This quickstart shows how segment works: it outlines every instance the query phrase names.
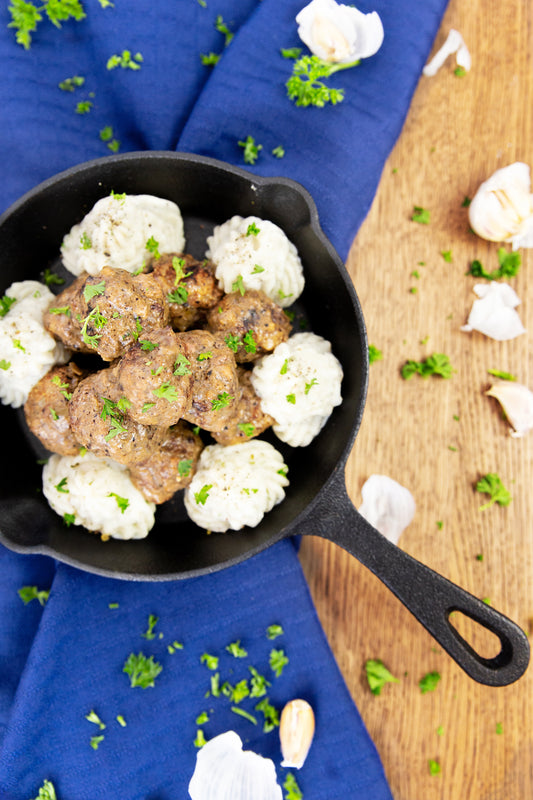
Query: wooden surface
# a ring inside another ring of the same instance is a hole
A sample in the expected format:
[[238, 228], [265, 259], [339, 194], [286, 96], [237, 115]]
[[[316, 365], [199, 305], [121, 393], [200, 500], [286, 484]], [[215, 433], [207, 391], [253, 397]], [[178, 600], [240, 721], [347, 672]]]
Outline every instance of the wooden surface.
[[[497, 246], [472, 235], [462, 203], [495, 169], [521, 159], [533, 167], [533, 5], [525, 0], [451, 0], [433, 50], [440, 46], [452, 26], [461, 32], [472, 54], [473, 68], [466, 77], [456, 77], [450, 60], [435, 77], [420, 80], [402, 135], [385, 167], [375, 202], [353, 245], [348, 264], [365, 316], [370, 341], [383, 351], [383, 360], [373, 364], [363, 423], [348, 464], [347, 483], [351, 499], [359, 507], [361, 486], [371, 473], [387, 474], [409, 488], [417, 503], [416, 516], [399, 541], [403, 549], [511, 617], [531, 634], [533, 611], [533, 432], [523, 439], [512, 439], [497, 402], [483, 395], [490, 383], [489, 367], [509, 371], [533, 389], [532, 351], [533, 331], [533, 251], [521, 250], [522, 270], [511, 282], [522, 301], [518, 311], [529, 333], [506, 343], [459, 331], [472, 308], [474, 279], [464, 274], [475, 257], [488, 268], [497, 268]], [[383, 585], [361, 565], [336, 546], [311, 537], [302, 544], [301, 558], [322, 623], [348, 686], [382, 758], [395, 800], [531, 800], [533, 796], [533, 666], [519, 682], [504, 688], [483, 687], [467, 677]], [[421, 359], [433, 352], [447, 353], [456, 371], [452, 379], [402, 380], [398, 370], [407, 359]], [[472, 486], [486, 472], [497, 472], [514, 497], [509, 506], [478, 510], [484, 498]], [[379, 697], [370, 694], [363, 668], [368, 658], [380, 658], [401, 682], [387, 685]], [[442, 677], [436, 691], [421, 695], [417, 682], [429, 671], [438, 671]], [[493, 640], [470, 630], [470, 638], [484, 655], [495, 655]], [[431, 224], [421, 225], [409, 220], [415, 205], [431, 209]], [[439, 760], [441, 773], [431, 776], [427, 760]], [[447, 264], [440, 253], [451, 249], [454, 261]]]

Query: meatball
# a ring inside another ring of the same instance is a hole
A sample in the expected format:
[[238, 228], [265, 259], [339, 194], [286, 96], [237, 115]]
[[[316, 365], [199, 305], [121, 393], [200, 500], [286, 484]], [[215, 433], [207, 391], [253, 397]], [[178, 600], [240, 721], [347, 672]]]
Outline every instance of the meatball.
[[88, 275], [84, 272], [58, 295], [43, 316], [44, 327], [57, 339], [70, 349], [79, 352], [90, 353], [94, 352], [93, 348], [85, 342], [81, 334], [83, 316], [86, 312], [83, 295], [83, 291]]
[[262, 412], [260, 398], [255, 392], [251, 380], [251, 371], [239, 366], [238, 371], [239, 382], [242, 392], [241, 400], [238, 404], [235, 417], [220, 431], [211, 433], [213, 437], [220, 445], [231, 445], [241, 443], [259, 435], [276, 422], [273, 417]]
[[97, 352], [104, 361], [111, 361], [122, 355], [131, 344], [142, 338], [152, 330], [167, 325], [169, 312], [162, 289], [150, 276], [144, 274], [132, 275], [124, 270], [104, 267], [97, 276], [85, 275], [83, 280], [78, 279], [56, 298], [56, 307], [71, 306], [68, 324], [63, 320], [51, 327], [50, 312], [47, 313], [45, 324], [51, 332], [67, 344], [62, 335], [68, 335], [68, 346], [86, 352]]
[[208, 431], [220, 431], [234, 418], [241, 394], [238, 378], [236, 364], [233, 354], [227, 347], [222, 339], [206, 331], [195, 330], [182, 333], [183, 339], [186, 341], [193, 372], [192, 403], [190, 409], [182, 416], [186, 420]]
[[148, 501], [158, 504], [168, 501], [178, 490], [185, 488], [190, 482], [195, 471], [197, 462], [203, 446], [201, 438], [196, 434], [184, 423], [180, 422], [168, 430], [159, 448], [144, 461], [130, 467], [130, 476], [133, 483]]
[[110, 458], [126, 466], [143, 461], [158, 447], [165, 433], [165, 428], [157, 426], [144, 426], [129, 417], [127, 413], [129, 402], [122, 392], [117, 376], [117, 366], [106, 368], [90, 375], [83, 380], [74, 391], [68, 407], [72, 432], [76, 439], [89, 450], [98, 456]]
[[214, 273], [214, 267], [210, 261], [199, 262], [188, 254], [167, 254], [154, 261], [152, 275], [162, 288], [169, 305], [171, 323], [175, 330], [183, 331], [192, 327], [204, 319], [205, 312], [219, 301], [223, 294], [217, 283]]
[[75, 455], [80, 451], [80, 446], [71, 429], [68, 406], [74, 390], [87, 373], [73, 362], [67, 364], [54, 367], [40, 379], [31, 390], [24, 406], [25, 417], [29, 428], [32, 432], [49, 451], [62, 455]]
[[289, 338], [291, 323], [281, 307], [271, 300], [262, 290], [247, 290], [243, 295], [237, 291], [224, 296], [217, 306], [207, 313], [207, 325], [210, 331], [223, 334], [227, 345], [234, 351], [236, 362], [246, 362], [253, 361], [265, 354], [273, 351], [277, 345]]
[[193, 375], [186, 345], [181, 338], [183, 334], [175, 334], [170, 327], [148, 333], [147, 338], [132, 345], [118, 363], [118, 379], [123, 391], [129, 402], [128, 415], [141, 424], [151, 424], [169, 427], [177, 423], [182, 416], [190, 407], [192, 400]]

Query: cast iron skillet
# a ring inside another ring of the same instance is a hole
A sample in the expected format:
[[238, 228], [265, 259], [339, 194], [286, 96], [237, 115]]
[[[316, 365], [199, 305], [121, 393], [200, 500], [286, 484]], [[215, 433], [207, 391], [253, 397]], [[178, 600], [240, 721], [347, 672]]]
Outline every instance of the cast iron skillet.
[[[316, 207], [303, 187], [283, 178], [265, 179], [212, 159], [189, 154], [151, 151], [104, 158], [76, 166], [43, 183], [25, 195], [0, 218], [1, 293], [15, 280], [39, 279], [46, 267], [63, 274], [58, 251], [64, 234], [89, 211], [96, 201], [111, 192], [148, 193], [177, 202], [184, 216], [187, 251], [201, 259], [205, 254], [205, 239], [214, 226], [235, 215], [256, 215], [277, 223], [297, 246], [305, 268], [306, 288], [296, 307], [296, 326], [302, 323], [329, 340], [344, 369], [342, 406], [337, 407], [319, 436], [307, 448], [289, 448], [272, 438], [288, 464], [290, 483], [285, 500], [267, 515], [257, 528], [208, 536], [187, 518], [180, 495], [158, 509], [156, 525], [145, 540], [128, 542], [106, 541], [80, 528], [67, 528], [38, 492], [42, 471], [36, 460], [45, 454], [26, 427], [22, 410], [1, 409], [4, 471], [0, 492], [0, 541], [17, 552], [45, 554], [92, 573], [124, 579], [157, 581], [200, 576], [241, 562], [285, 537], [297, 534], [324, 536], [345, 548], [383, 581], [466, 672], [477, 681], [491, 685], [507, 685], [520, 677], [528, 666], [529, 648], [526, 636], [515, 623], [392, 545], [361, 517], [345, 493], [344, 467], [362, 418], [368, 375], [368, 350], [364, 321], [355, 291], [342, 262], [320, 229]], [[502, 649], [495, 658], [483, 658], [472, 649], [451, 624], [448, 616], [457, 609], [497, 635]]]

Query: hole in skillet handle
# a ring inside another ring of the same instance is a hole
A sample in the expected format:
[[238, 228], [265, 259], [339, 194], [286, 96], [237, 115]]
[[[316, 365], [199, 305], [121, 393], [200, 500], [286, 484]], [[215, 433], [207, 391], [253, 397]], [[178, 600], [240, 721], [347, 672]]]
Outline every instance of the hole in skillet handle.
[[[505, 686], [519, 679], [527, 669], [530, 656], [530, 648], [527, 635], [515, 622], [420, 562], [390, 542], [361, 516], [347, 495], [342, 464], [331, 480], [309, 508], [304, 520], [298, 526], [298, 533], [315, 535], [329, 539], [346, 550], [376, 575], [398, 598], [467, 674], [477, 682], [492, 686]], [[501, 650], [496, 656], [489, 658], [479, 655], [450, 622], [452, 612], [460, 612], [495, 635], [500, 640]]]

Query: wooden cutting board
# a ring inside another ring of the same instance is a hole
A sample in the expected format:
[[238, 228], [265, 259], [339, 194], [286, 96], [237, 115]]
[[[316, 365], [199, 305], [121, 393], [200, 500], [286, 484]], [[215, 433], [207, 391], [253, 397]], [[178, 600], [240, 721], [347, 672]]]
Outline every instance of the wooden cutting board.
[[[350, 497], [359, 507], [361, 486], [373, 472], [388, 475], [410, 489], [416, 501], [416, 516], [399, 541], [407, 552], [505, 613], [531, 635], [533, 624], [533, 432], [521, 439], [512, 438], [498, 402], [484, 395], [492, 380], [487, 369], [505, 369], [533, 390], [533, 251], [521, 250], [521, 272], [510, 282], [522, 301], [518, 310], [528, 333], [502, 344], [477, 333], [460, 332], [472, 305], [475, 279], [465, 273], [476, 258], [488, 269], [496, 269], [498, 244], [485, 242], [470, 232], [466, 209], [461, 205], [495, 170], [520, 159], [533, 167], [533, 5], [525, 0], [452, 0], [434, 45], [434, 53], [453, 27], [461, 32], [472, 55], [472, 70], [464, 77], [455, 76], [451, 58], [434, 78], [421, 77], [402, 135], [387, 162], [373, 206], [351, 249], [348, 266], [363, 308], [370, 342], [382, 351], [383, 359], [371, 365], [369, 392], [362, 426], [348, 464], [346, 476]], [[327, 541], [310, 538], [302, 543], [301, 558], [320, 617], [346, 682], [381, 756], [395, 800], [530, 800], [533, 796], [533, 666], [517, 683], [503, 688], [488, 688], [469, 679], [381, 583], [355, 560]], [[447, 354], [456, 371], [451, 379], [401, 379], [400, 368], [407, 359], [421, 360], [434, 352]], [[508, 507], [479, 508], [486, 498], [473, 490], [477, 480], [488, 472], [497, 472], [514, 498]], [[386, 685], [379, 697], [371, 694], [363, 671], [366, 659], [381, 659], [400, 682]], [[472, 629], [464, 631], [483, 655], [497, 654], [493, 636]], [[442, 677], [434, 691], [422, 694], [417, 682], [432, 670]], [[411, 221], [414, 205], [430, 210], [428, 226]], [[430, 775], [429, 760], [439, 761], [440, 773]], [[441, 255], [451, 250], [451, 262]]]

